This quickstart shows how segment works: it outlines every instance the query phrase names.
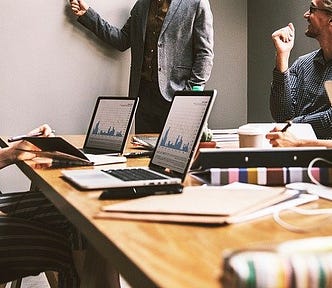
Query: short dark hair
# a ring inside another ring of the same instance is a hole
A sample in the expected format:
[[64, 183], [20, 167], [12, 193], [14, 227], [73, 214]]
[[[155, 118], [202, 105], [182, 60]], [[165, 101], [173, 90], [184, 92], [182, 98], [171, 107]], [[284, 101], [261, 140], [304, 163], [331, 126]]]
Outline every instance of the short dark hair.
[[322, 5], [323, 3], [324, 8], [330, 11], [331, 11], [332, 14], [332, 0], [322, 0]]

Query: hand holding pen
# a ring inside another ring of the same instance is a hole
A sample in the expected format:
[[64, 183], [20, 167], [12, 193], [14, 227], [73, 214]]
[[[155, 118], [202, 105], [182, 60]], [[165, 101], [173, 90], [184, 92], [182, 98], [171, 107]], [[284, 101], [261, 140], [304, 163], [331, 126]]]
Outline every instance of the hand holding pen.
[[287, 131], [290, 126], [291, 128], [292, 122], [293, 121], [287, 121], [287, 124], [281, 129], [275, 128], [270, 132], [266, 135], [266, 137], [269, 141], [272, 146], [275, 147], [294, 147], [298, 146], [298, 139], [291, 133]]
[[28, 134], [15, 136], [8, 138], [7, 142], [13, 142], [22, 140], [26, 137], [37, 137], [41, 136], [46, 137], [54, 136], [55, 130], [52, 130], [49, 125], [45, 124], [29, 132]]
[[288, 128], [292, 125], [292, 121], [291, 120], [287, 120], [289, 121], [285, 121], [288, 123], [279, 131], [283, 132], [286, 132]]
[[37, 128], [32, 130], [28, 134], [24, 135], [15, 136], [8, 139], [8, 142], [16, 142], [6, 148], [8, 152], [11, 156], [10, 157], [12, 163], [19, 160], [28, 160], [32, 159], [36, 157], [35, 151], [40, 151], [40, 149], [35, 146], [31, 143], [27, 141], [21, 141], [19, 140], [24, 140], [24, 137], [50, 137], [54, 136], [55, 131], [51, 129], [49, 125], [45, 124]]

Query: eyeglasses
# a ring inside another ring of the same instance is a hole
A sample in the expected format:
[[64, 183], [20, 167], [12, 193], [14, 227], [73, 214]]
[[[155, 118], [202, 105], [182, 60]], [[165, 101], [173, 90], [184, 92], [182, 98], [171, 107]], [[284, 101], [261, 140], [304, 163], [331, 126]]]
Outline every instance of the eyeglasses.
[[309, 13], [311, 14], [318, 10], [318, 11], [322, 11], [332, 14], [332, 10], [324, 8], [321, 8], [314, 6], [312, 3], [309, 8]]

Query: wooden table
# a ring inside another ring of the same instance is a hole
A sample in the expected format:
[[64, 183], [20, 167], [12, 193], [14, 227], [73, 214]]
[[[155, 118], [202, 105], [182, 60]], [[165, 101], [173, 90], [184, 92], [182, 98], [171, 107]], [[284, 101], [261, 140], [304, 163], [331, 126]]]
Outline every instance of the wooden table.
[[[315, 236], [332, 235], [332, 225], [321, 225], [321, 219], [306, 217], [292, 217], [292, 220], [300, 222], [304, 225], [317, 224], [317, 229], [304, 234], [294, 233], [286, 230], [274, 222], [270, 216], [251, 222], [235, 225], [211, 227], [206, 226], [148, 223], [136, 221], [110, 220], [93, 219], [96, 213], [102, 205], [111, 204], [117, 201], [101, 201], [97, 199], [102, 191], [96, 190], [88, 192], [78, 190], [60, 177], [60, 169], [41, 169], [32, 161], [28, 161], [17, 164], [20, 168], [45, 194], [75, 226], [79, 228], [97, 252], [105, 257], [106, 261], [116, 268], [133, 287], [199, 287], [221, 287], [220, 278], [222, 271], [222, 252], [228, 249], [240, 248], [261, 243], [276, 243], [287, 240]], [[127, 165], [132, 166], [144, 165], [148, 164], [148, 159], [129, 159]], [[67, 140], [81, 148], [82, 138], [81, 136], [66, 136]], [[330, 207], [332, 202], [320, 200], [316, 203], [321, 207]], [[187, 177], [185, 185], [195, 184], [191, 178]], [[2, 148], [6, 145], [6, 141], [0, 141]], [[88, 167], [84, 169], [95, 169]], [[120, 166], [125, 164], [116, 164]]]

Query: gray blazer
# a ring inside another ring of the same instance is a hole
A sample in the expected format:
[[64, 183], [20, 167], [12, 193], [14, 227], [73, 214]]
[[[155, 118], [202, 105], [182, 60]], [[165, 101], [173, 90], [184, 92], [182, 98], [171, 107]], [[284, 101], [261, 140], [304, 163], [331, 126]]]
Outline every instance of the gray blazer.
[[[170, 102], [176, 90], [187, 90], [196, 85], [204, 86], [210, 76], [213, 64], [213, 17], [208, 0], [172, 0], [167, 14], [164, 20], [158, 42], [158, 78], [160, 90], [164, 98]], [[144, 51], [144, 43], [148, 12], [150, 4], [150, 0], [138, 0], [130, 12], [130, 16], [124, 26], [120, 29], [111, 25], [104, 20], [91, 8], [82, 16], [78, 18], [78, 21], [104, 41], [121, 51], [131, 48], [131, 64], [130, 73], [129, 96], [133, 97], [137, 97], [140, 83]]]

